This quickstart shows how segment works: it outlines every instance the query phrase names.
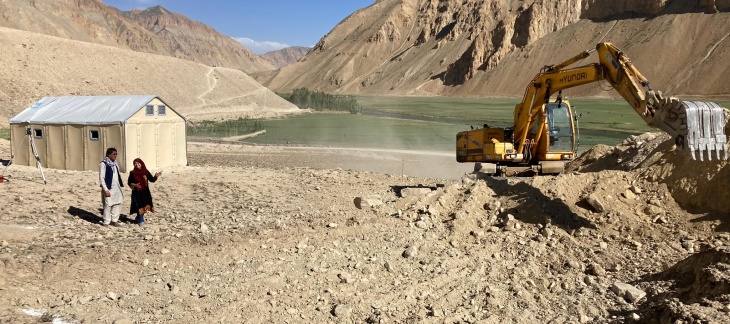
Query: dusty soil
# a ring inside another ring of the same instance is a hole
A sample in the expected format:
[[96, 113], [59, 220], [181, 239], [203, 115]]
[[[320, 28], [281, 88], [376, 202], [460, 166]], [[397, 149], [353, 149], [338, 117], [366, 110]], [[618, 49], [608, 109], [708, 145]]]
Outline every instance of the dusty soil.
[[[693, 162], [656, 134], [644, 134], [616, 147], [597, 147], [583, 155], [562, 176], [525, 179], [502, 179], [472, 175], [444, 162], [445, 171], [426, 171], [417, 164], [406, 173], [405, 160], [443, 159], [432, 154], [405, 157], [396, 152], [249, 146], [203, 143], [189, 144], [190, 166], [167, 169], [159, 181], [151, 185], [157, 208], [143, 229], [129, 222], [118, 228], [99, 226], [99, 196], [96, 173], [44, 169], [48, 184], [43, 185], [38, 168], [11, 165], [3, 174], [10, 179], [0, 184], [0, 322], [27, 323], [53, 320], [75, 323], [217, 322], [226, 323], [338, 322], [541, 323], [727, 323], [730, 310], [730, 244], [727, 191], [727, 162]], [[8, 150], [8, 142], [0, 140], [0, 156]], [[383, 170], [389, 166], [401, 164], [401, 170]]]

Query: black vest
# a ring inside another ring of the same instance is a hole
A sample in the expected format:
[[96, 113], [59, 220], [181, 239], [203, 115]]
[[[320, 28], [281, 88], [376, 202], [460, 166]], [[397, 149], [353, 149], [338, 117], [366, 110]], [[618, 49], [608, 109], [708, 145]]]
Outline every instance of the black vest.
[[[106, 170], [105, 177], [105, 183], [108, 189], [111, 189], [112, 185], [113, 169], [110, 165], [105, 163]], [[122, 178], [118, 171], [118, 167], [117, 169], [118, 181], [119, 181], [120, 187], [124, 187]]]

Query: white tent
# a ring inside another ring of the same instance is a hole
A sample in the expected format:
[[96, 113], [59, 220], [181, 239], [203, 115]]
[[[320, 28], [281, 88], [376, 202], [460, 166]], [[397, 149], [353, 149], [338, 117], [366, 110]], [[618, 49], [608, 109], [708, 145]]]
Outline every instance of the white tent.
[[36, 161], [29, 142], [34, 141], [42, 166], [49, 168], [75, 170], [96, 170], [108, 147], [114, 147], [119, 151], [118, 159], [123, 172], [131, 169], [134, 158], [142, 158], [150, 170], [179, 165], [187, 165], [186, 138], [186, 119], [172, 109], [157, 96], [151, 95], [127, 96], [77, 96], [45, 97], [10, 119], [11, 145], [14, 163], [33, 166]]

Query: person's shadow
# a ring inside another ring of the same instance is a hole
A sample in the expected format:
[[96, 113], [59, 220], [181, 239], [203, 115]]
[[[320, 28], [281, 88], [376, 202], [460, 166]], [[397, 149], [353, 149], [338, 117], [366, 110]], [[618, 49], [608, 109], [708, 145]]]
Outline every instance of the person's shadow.
[[[90, 223], [95, 224], [99, 224], [103, 222], [103, 218], [101, 216], [104, 210], [100, 208], [96, 214], [83, 209], [76, 207], [72, 206], [68, 208], [68, 213], [73, 216], [84, 220]], [[127, 215], [120, 214], [119, 222], [133, 223], [133, 220], [128, 219]]]
[[67, 210], [69, 214], [75, 217], [78, 217], [86, 221], [94, 224], [98, 224], [102, 222], [102, 217], [98, 216], [101, 214], [95, 214], [85, 210], [72, 206]]

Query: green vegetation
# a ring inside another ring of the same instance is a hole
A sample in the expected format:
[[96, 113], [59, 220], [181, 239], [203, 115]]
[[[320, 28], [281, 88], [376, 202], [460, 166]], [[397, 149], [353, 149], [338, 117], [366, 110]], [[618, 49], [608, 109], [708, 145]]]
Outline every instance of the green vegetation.
[[[371, 114], [386, 113], [391, 116], [419, 118], [462, 125], [458, 131], [470, 129], [470, 126], [480, 127], [486, 124], [495, 127], [507, 127], [513, 124], [514, 107], [520, 100], [516, 98], [463, 98], [441, 97], [428, 98], [424, 97], [357, 97], [364, 107], [363, 114]], [[579, 116], [579, 130], [578, 151], [581, 152], [597, 144], [615, 145], [621, 142], [630, 135], [639, 134], [651, 130], [624, 100], [570, 99], [571, 104], [576, 107], [576, 111]]]
[[578, 119], [579, 127], [589, 130], [622, 132], [628, 134], [636, 134], [654, 130], [646, 125], [645, 121], [636, 113], [630, 105], [623, 100], [576, 99], [570, 101], [579, 117]]
[[[512, 125], [512, 115], [518, 99], [492, 98], [416, 97], [354, 97], [362, 107], [362, 114], [315, 113], [298, 115], [282, 119], [256, 121], [243, 119], [221, 123], [206, 122], [199, 126], [190, 127], [189, 136], [217, 136], [224, 137], [246, 134], [265, 129], [267, 133], [244, 140], [249, 143], [268, 144], [313, 145], [322, 146], [422, 150], [450, 152], [454, 150], [456, 134], [473, 126], [480, 127], [485, 123], [494, 126], [504, 127]], [[616, 145], [632, 134], [638, 134], [653, 130], [622, 100], [575, 99], [570, 101], [580, 115], [579, 122], [579, 153], [597, 144]], [[722, 106], [729, 107], [730, 102], [718, 101]]]
[[363, 107], [363, 113], [377, 111], [392, 114], [437, 118], [447, 122], [453, 122], [477, 120], [489, 120], [494, 122], [511, 123], [513, 110], [518, 101], [517, 99], [497, 98], [475, 98], [453, 97], [406, 97], [384, 96], [358, 96], [357, 99]]
[[221, 122], [207, 121], [200, 122], [199, 124], [190, 124], [187, 131], [188, 136], [199, 137], [227, 137], [252, 133], [263, 129], [261, 121], [253, 119], [248, 119], [240, 118], [236, 120], [230, 120]]
[[[514, 107], [520, 100], [516, 98], [462, 98], [440, 97], [431, 98], [423, 97], [357, 97], [364, 107], [363, 114], [372, 111], [379, 111], [397, 115], [407, 115], [429, 117], [433, 120], [463, 124], [478, 125], [487, 124], [502, 127], [512, 126], [513, 120]], [[579, 124], [584, 127], [595, 130], [603, 130], [633, 134], [651, 130], [624, 100], [570, 99], [571, 104], [577, 108], [577, 112], [580, 116]]]
[[[512, 126], [513, 120], [514, 107], [521, 100], [517, 98], [469, 98], [447, 97], [421, 97], [363, 96], [356, 98], [363, 107], [363, 113], [384, 112], [391, 116], [397, 116], [401, 115], [421, 117], [430, 120], [478, 126], [486, 123], [490, 125], [502, 127]], [[630, 134], [637, 134], [652, 130], [624, 100], [614, 99], [569, 99], [579, 116], [579, 124], [582, 129], [597, 131], [602, 130], [613, 132], [625, 133], [625, 138]], [[730, 108], [730, 101], [723, 101], [708, 99], [706, 101], [714, 101], [724, 107]]]
[[10, 129], [8, 128], [0, 128], [0, 137], [1, 139], [10, 140]]
[[311, 91], [305, 88], [300, 88], [295, 90], [290, 94], [278, 94], [283, 98], [291, 102], [301, 109], [311, 109], [317, 111], [346, 111], [354, 114], [361, 112], [362, 108], [354, 96], [334, 95], [321, 92]]
[[449, 151], [453, 148], [456, 134], [462, 127], [452, 124], [406, 119], [383, 118], [365, 115], [320, 113], [296, 115], [286, 119], [262, 120], [266, 133], [255, 137], [246, 139], [246, 142], [262, 144], [280, 144], [370, 148], [426, 150], [437, 151]]

